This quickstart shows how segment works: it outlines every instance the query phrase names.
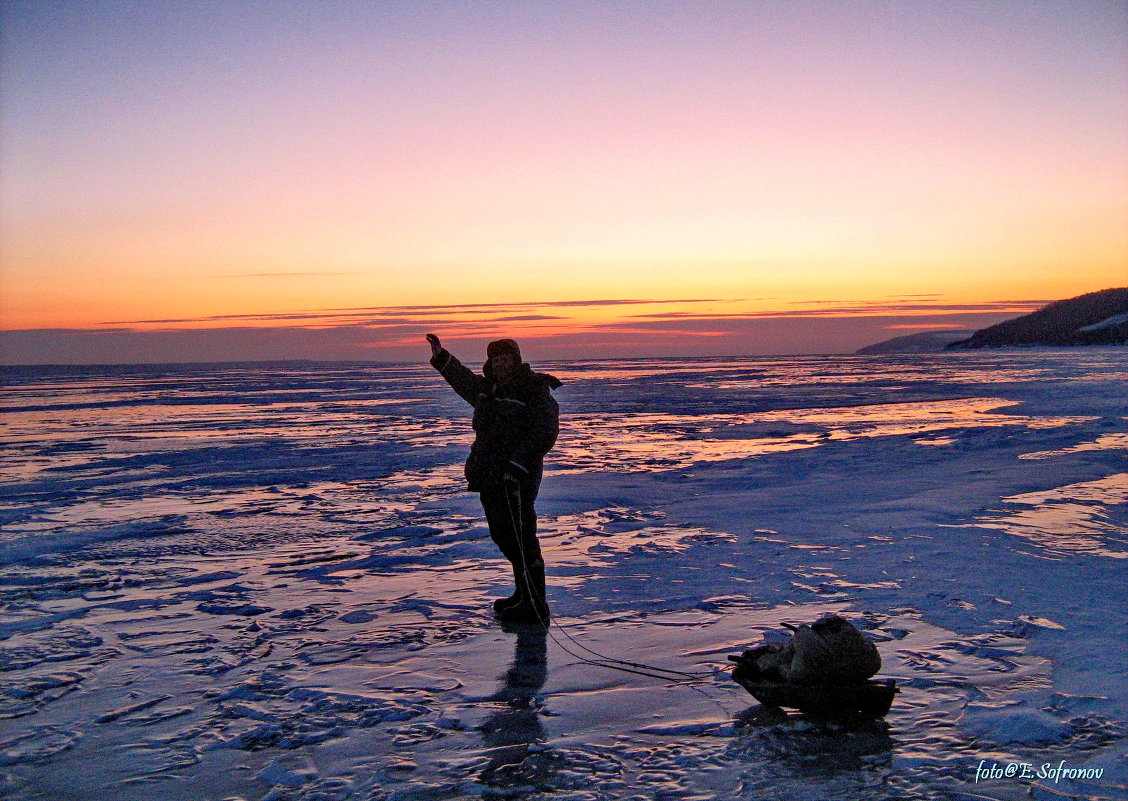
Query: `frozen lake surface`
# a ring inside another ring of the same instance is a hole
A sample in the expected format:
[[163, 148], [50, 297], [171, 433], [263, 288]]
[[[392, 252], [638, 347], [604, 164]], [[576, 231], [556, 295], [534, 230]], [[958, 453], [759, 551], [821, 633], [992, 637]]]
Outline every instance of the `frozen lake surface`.
[[[487, 614], [492, 598], [509, 592], [508, 571], [488, 537], [475, 497], [464, 492], [460, 467], [471, 438], [469, 410], [428, 366], [294, 364], [110, 368], [5, 368], [0, 574], [0, 797], [78, 801], [550, 798], [557, 799], [1043, 799], [1128, 797], [1128, 607], [1128, 349], [1081, 349], [912, 356], [566, 362], [534, 365], [561, 378], [562, 431], [538, 501], [555, 625], [547, 634], [503, 629]], [[836, 724], [762, 708], [729, 678], [727, 659], [784, 622], [806, 622], [839, 611], [865, 628], [903, 690], [882, 722]], [[606, 656], [693, 674], [685, 681], [666, 681], [597, 665]]]

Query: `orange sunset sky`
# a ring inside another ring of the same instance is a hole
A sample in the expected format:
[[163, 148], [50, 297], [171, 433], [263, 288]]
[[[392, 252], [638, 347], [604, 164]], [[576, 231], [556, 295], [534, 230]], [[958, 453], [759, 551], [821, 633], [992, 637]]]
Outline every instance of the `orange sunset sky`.
[[286, 358], [419, 360], [427, 350], [421, 334], [432, 330], [472, 358], [490, 337], [515, 336], [533, 358], [842, 352], [914, 330], [984, 327], [1058, 299], [1128, 283], [1128, 8], [1125, 2], [333, 2], [10, 2], [0, 5], [0, 359], [7, 363], [155, 362]]

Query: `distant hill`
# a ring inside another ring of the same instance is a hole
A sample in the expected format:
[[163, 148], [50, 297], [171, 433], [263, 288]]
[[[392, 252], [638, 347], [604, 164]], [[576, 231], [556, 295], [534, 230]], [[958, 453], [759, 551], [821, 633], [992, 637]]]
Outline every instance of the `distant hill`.
[[874, 355], [908, 353], [929, 353], [940, 352], [953, 342], [963, 340], [975, 333], [969, 330], [936, 330], [901, 336], [882, 341], [862, 348], [856, 351], [856, 355]]
[[967, 349], [1020, 346], [1128, 345], [1128, 288], [1114, 288], [1091, 293], [1052, 303], [1037, 311], [978, 331], [969, 338], [948, 345], [948, 349]]

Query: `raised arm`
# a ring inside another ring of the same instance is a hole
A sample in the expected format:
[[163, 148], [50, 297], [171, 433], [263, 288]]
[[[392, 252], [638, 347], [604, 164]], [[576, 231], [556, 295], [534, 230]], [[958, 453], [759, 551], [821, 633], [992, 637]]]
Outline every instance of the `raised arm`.
[[457, 394], [473, 406], [477, 404], [478, 398], [483, 389], [482, 384], [484, 379], [474, 373], [442, 346], [438, 337], [433, 334], [427, 334], [426, 338], [431, 347], [432, 355], [430, 362], [451, 386]]

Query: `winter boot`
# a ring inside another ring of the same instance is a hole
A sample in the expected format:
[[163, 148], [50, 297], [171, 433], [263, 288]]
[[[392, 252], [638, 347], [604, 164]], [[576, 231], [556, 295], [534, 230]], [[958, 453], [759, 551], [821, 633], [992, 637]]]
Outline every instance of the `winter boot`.
[[495, 599], [493, 602], [493, 609], [495, 613], [499, 613], [508, 608], [516, 606], [520, 604], [522, 599], [519, 593], [515, 592], [508, 597]]
[[546, 598], [546, 585], [544, 565], [543, 560], [539, 560], [528, 565], [528, 580], [531, 596], [522, 597], [516, 605], [505, 608], [498, 612], [497, 618], [504, 622], [541, 625], [547, 627], [550, 619], [550, 611]]
[[528, 592], [527, 587], [527, 581], [519, 565], [515, 564], [511, 567], [513, 567], [515, 590], [513, 594], [505, 598], [496, 599], [493, 603], [494, 614], [499, 613], [508, 608], [518, 606], [526, 596]]

